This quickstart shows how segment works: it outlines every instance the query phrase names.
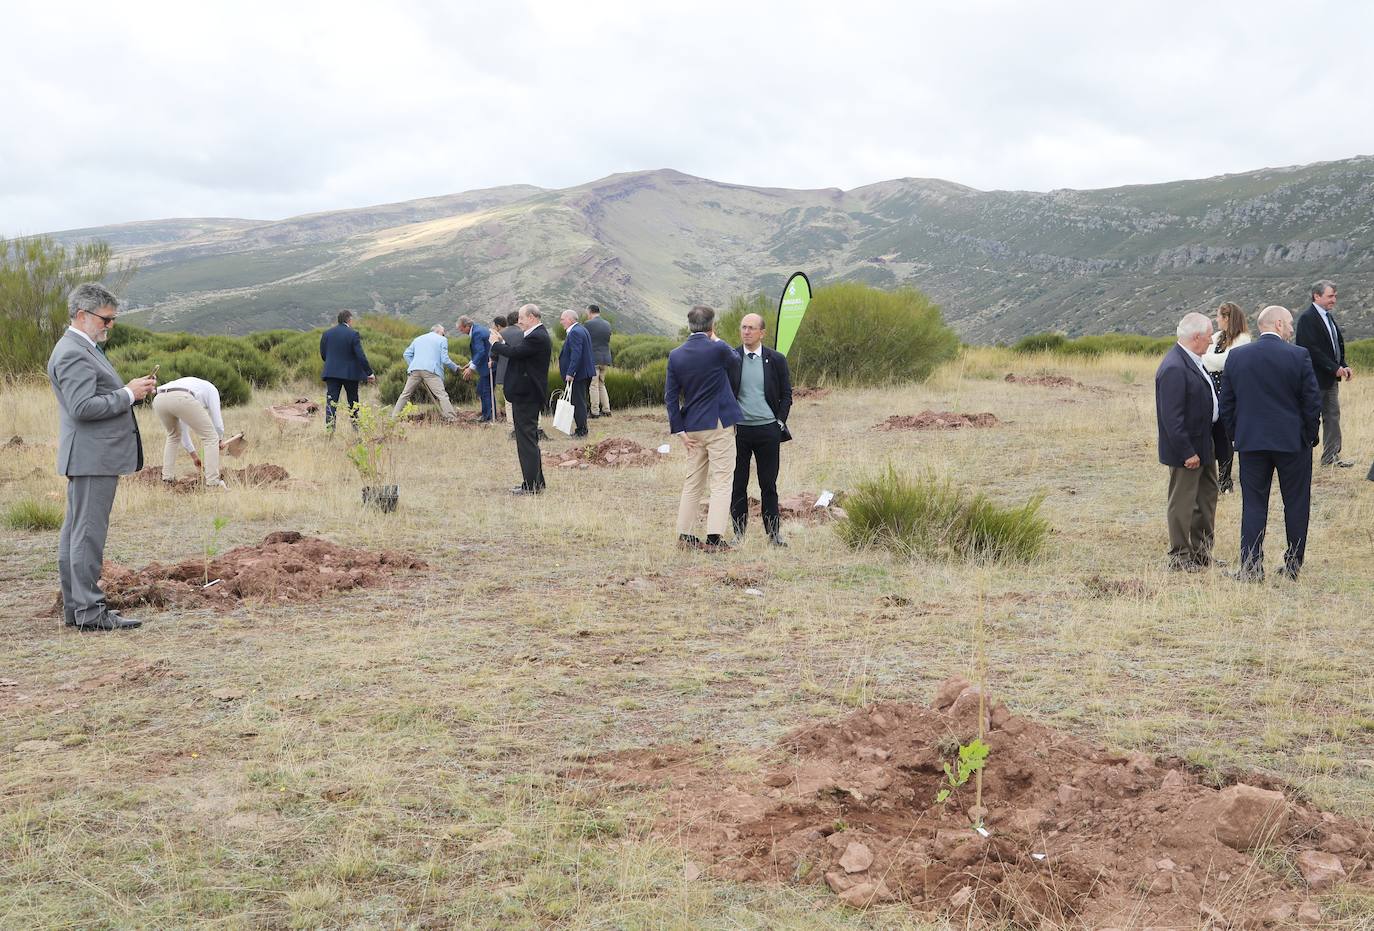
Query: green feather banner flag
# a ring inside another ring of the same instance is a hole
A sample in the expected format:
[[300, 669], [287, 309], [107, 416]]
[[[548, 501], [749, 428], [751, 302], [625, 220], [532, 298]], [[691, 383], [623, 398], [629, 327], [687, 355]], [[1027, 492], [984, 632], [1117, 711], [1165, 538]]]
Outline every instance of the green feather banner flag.
[[812, 296], [811, 285], [805, 273], [797, 272], [790, 277], [780, 298], [775, 335], [775, 349], [784, 355], [788, 352], [795, 338]]

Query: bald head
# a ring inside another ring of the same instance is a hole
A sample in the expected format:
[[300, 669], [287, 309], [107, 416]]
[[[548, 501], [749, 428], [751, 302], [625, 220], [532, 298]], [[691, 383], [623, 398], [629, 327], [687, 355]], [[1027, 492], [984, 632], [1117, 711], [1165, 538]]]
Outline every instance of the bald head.
[[1261, 333], [1275, 333], [1285, 339], [1291, 338], [1292, 330], [1292, 317], [1290, 311], [1280, 305], [1270, 305], [1262, 310], [1257, 319], [1257, 327]]
[[761, 315], [754, 313], [749, 313], [742, 318], [740, 326], [740, 334], [743, 345], [747, 351], [756, 351], [762, 342], [766, 329], [766, 325]]

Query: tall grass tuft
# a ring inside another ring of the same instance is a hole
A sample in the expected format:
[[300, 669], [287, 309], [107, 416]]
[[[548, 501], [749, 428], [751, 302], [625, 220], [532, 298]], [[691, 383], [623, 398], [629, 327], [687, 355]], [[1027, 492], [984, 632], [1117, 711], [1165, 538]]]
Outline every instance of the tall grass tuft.
[[63, 508], [58, 503], [30, 497], [17, 500], [10, 504], [3, 513], [4, 525], [15, 530], [48, 531], [60, 529], [64, 518]]
[[847, 517], [835, 529], [850, 547], [879, 546], [909, 557], [918, 554], [936, 558], [972, 561], [1017, 562], [1030, 561], [1042, 552], [1050, 530], [1048, 521], [1038, 514], [1043, 499], [1038, 495], [1021, 507], [1005, 508], [980, 493], [970, 494], [945, 480], [909, 478], [889, 466], [886, 473], [865, 481], [843, 502]]
[[1147, 356], [1162, 355], [1170, 349], [1174, 342], [1173, 338], [1117, 333], [1089, 335], [1070, 340], [1063, 333], [1045, 332], [1025, 336], [1012, 346], [1013, 351], [1022, 354], [1045, 352], [1064, 356], [1093, 358], [1112, 353]]

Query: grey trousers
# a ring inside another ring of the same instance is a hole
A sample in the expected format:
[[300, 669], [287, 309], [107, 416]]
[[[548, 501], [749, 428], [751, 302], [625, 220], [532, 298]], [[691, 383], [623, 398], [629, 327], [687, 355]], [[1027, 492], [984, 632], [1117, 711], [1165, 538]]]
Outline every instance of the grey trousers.
[[111, 510], [119, 480], [118, 476], [74, 476], [68, 478], [67, 503], [66, 513], [59, 540], [58, 560], [64, 616], [69, 623], [84, 624], [99, 621], [106, 612], [105, 596], [99, 586]]
[[1210, 564], [1214, 537], [1216, 507], [1219, 494], [1216, 463], [1211, 463], [1195, 469], [1171, 467], [1169, 476], [1167, 518], [1170, 546], [1168, 555], [1171, 565]]
[[1342, 437], [1340, 423], [1339, 381], [1329, 388], [1321, 391], [1321, 416], [1323, 448], [1320, 461], [1324, 465], [1330, 465], [1338, 460], [1342, 444]]

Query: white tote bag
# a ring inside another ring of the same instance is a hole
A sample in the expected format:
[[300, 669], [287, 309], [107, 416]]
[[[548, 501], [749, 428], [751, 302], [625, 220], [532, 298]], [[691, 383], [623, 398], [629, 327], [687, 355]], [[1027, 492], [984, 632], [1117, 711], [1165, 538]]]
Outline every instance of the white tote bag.
[[556, 404], [553, 422], [554, 427], [566, 435], [571, 435], [574, 430], [574, 406], [568, 398], [566, 390], [555, 393], [559, 396]]

